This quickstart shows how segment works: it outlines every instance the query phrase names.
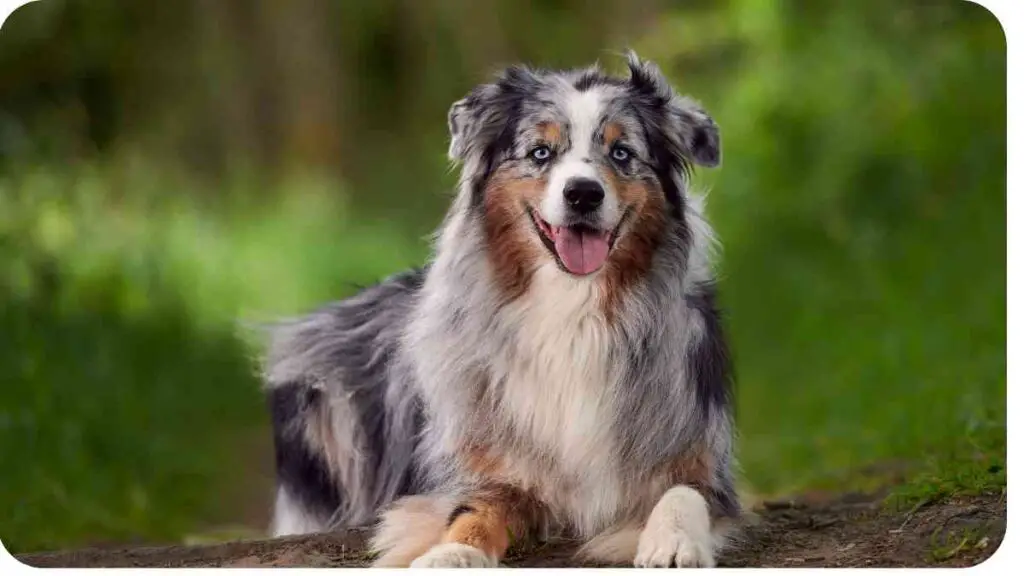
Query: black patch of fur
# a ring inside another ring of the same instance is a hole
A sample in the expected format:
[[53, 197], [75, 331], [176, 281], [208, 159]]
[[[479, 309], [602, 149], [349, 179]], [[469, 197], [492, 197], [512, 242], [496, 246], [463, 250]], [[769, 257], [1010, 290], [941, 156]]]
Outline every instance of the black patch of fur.
[[573, 85], [576, 90], [583, 92], [598, 86], [611, 85], [618, 85], [622, 82], [619, 79], [613, 78], [606, 75], [598, 70], [595, 69], [586, 71], [576, 79]]
[[655, 158], [655, 172], [670, 208], [670, 212], [673, 217], [679, 220], [683, 220], [684, 197], [672, 175], [682, 169], [682, 165], [674, 161], [663, 142], [657, 142], [661, 138], [655, 137], [651, 143]]
[[271, 416], [274, 439], [276, 468], [279, 485], [302, 504], [309, 512], [326, 520], [341, 504], [340, 492], [335, 485], [322, 456], [311, 450], [303, 437], [303, 420], [309, 410], [315, 410], [323, 399], [321, 392], [303, 383], [295, 382], [273, 387], [267, 395]]
[[717, 297], [715, 284], [707, 281], [687, 296], [687, 304], [700, 314], [705, 326], [703, 336], [690, 356], [691, 370], [695, 380], [698, 404], [705, 410], [714, 407], [721, 409], [732, 409], [732, 372], [730, 351], [723, 328], [720, 312], [717, 306]]
[[456, 519], [464, 514], [471, 513], [475, 512], [475, 509], [467, 505], [461, 504], [457, 506], [453, 510], [449, 515], [446, 522], [446, 526], [449, 527], [453, 524]]
[[[725, 334], [720, 310], [717, 304], [717, 288], [713, 282], [704, 282], [687, 296], [687, 303], [690, 308], [698, 312], [703, 320], [704, 330], [702, 337], [689, 356], [690, 370], [694, 380], [698, 410], [706, 414], [715, 411], [735, 417], [734, 383], [731, 353]], [[708, 505], [713, 516], [737, 518], [741, 513], [741, 507], [736, 493], [729, 458], [724, 458], [717, 462], [713, 471], [714, 480], [708, 498]]]

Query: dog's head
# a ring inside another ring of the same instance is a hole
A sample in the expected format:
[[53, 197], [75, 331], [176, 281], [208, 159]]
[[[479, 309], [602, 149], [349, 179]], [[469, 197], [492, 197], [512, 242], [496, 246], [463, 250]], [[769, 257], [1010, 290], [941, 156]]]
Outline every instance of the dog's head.
[[502, 72], [494, 82], [478, 86], [449, 109], [450, 158], [463, 164], [463, 180], [472, 198], [470, 204], [481, 213], [491, 254], [508, 288], [514, 291], [546, 259], [554, 260], [564, 273], [580, 278], [641, 273], [672, 222], [683, 218], [685, 176], [692, 164], [715, 166], [721, 161], [717, 124], [693, 100], [677, 95], [656, 66], [630, 53], [628, 77], [609, 76], [595, 68], [559, 72], [513, 67]]

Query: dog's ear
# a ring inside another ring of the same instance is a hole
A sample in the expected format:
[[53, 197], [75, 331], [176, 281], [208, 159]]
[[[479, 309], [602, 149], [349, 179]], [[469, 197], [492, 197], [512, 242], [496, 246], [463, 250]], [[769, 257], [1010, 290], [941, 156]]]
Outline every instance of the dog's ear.
[[519, 112], [523, 97], [540, 86], [540, 79], [534, 72], [523, 66], [512, 66], [499, 73], [494, 82], [479, 85], [463, 98], [457, 101], [450, 107], [448, 115], [448, 124], [450, 135], [449, 158], [454, 161], [465, 161], [474, 150], [482, 153], [484, 149], [513, 123]]
[[670, 107], [670, 114], [675, 117], [675, 128], [679, 134], [684, 148], [693, 162], [703, 166], [716, 167], [721, 163], [721, 146], [719, 129], [716, 122], [710, 116], [699, 104], [689, 97], [676, 97]]
[[691, 98], [677, 95], [669, 82], [654, 63], [641, 60], [635, 52], [629, 51], [627, 56], [630, 75], [629, 82], [634, 91], [652, 100], [652, 104], [664, 108], [667, 116], [664, 128], [666, 134], [678, 147], [678, 152], [689, 161], [703, 166], [714, 167], [721, 163], [721, 146], [719, 129], [716, 123], [702, 107]]
[[455, 102], [450, 108], [448, 114], [448, 125], [450, 136], [450, 143], [448, 153], [449, 158], [453, 161], [463, 160], [466, 154], [471, 135], [476, 132], [474, 126], [479, 115], [474, 111], [479, 105], [479, 99], [475, 95], [475, 91]]
[[448, 114], [448, 124], [450, 135], [449, 158], [454, 161], [464, 161], [473, 148], [479, 145], [497, 119], [493, 110], [496, 101], [501, 93], [500, 85], [493, 83], [479, 85], [463, 98], [455, 102], [450, 108]]

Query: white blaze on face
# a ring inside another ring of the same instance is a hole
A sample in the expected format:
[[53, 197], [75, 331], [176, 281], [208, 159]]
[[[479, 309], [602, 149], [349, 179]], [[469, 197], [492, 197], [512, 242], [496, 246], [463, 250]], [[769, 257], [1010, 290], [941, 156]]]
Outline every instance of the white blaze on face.
[[[604, 149], [600, 137], [604, 112], [608, 99], [606, 92], [595, 88], [582, 93], [566, 85], [561, 108], [567, 115], [568, 148], [555, 158], [548, 181], [547, 189], [539, 211], [543, 220], [542, 229], [554, 245], [557, 257], [566, 271], [583, 277], [601, 269], [608, 257], [612, 232], [619, 219], [619, 201], [610, 182], [605, 182], [598, 167], [603, 160]], [[565, 189], [573, 179], [600, 183], [604, 195], [596, 214], [588, 214], [589, 226], [574, 226], [565, 198]]]
[[599, 88], [593, 88], [582, 93], [568, 86], [562, 109], [567, 113], [570, 148], [557, 157], [550, 173], [546, 193], [540, 209], [541, 214], [545, 221], [553, 226], [562, 226], [566, 221], [568, 216], [563, 193], [566, 185], [571, 179], [580, 178], [595, 180], [603, 184], [605, 195], [599, 214], [600, 227], [607, 231], [613, 230], [618, 221], [619, 202], [610, 183], [605, 182], [597, 168], [604, 152], [597, 137], [602, 127], [601, 122], [607, 100], [607, 94]]

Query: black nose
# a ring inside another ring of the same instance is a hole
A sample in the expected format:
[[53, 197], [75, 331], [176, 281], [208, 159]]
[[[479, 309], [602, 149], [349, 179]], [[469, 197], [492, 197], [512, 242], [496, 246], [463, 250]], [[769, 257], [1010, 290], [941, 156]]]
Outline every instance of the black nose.
[[569, 181], [564, 190], [564, 197], [569, 207], [581, 213], [585, 213], [592, 212], [600, 206], [604, 197], [604, 190], [602, 186], [598, 181], [590, 179], [581, 179], [577, 178]]

